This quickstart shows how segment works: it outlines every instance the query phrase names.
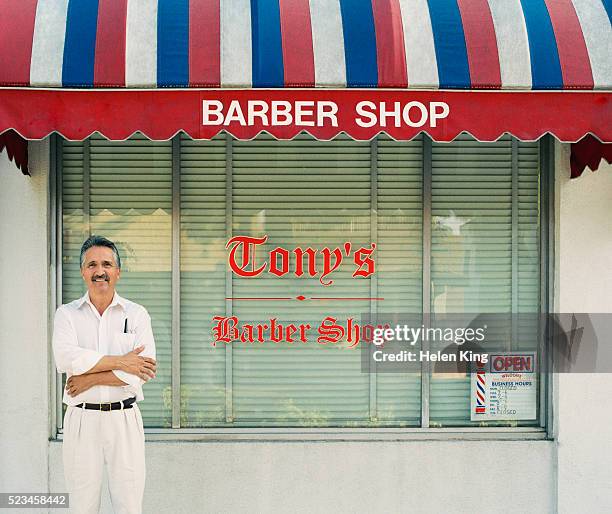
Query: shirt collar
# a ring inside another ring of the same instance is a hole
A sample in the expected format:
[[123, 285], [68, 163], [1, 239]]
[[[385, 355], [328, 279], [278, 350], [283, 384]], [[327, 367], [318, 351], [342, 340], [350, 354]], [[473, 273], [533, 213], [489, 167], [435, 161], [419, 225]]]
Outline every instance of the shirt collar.
[[126, 305], [126, 300], [122, 297], [115, 291], [113, 299], [110, 306], [116, 305], [120, 305], [124, 310], [126, 310], [127, 304]]
[[[120, 305], [125, 311], [126, 307], [126, 300], [122, 297], [115, 291], [113, 298], [109, 307], [115, 306], [116, 305]], [[95, 308], [92, 303], [89, 296], [89, 292], [86, 292], [78, 301], [77, 308], [81, 308], [85, 303], [91, 304], [90, 305]]]

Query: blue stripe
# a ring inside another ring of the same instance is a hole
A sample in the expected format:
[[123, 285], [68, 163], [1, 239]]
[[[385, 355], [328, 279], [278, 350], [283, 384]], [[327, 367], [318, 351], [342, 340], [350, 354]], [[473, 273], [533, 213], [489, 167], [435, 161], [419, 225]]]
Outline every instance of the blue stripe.
[[98, 8], [98, 0], [70, 0], [68, 6], [62, 70], [62, 85], [66, 87], [93, 87], [94, 75], [94, 66]]
[[252, 53], [252, 87], [284, 87], [284, 71], [282, 51], [281, 29], [279, 0], [251, 0]]
[[561, 68], [555, 36], [549, 14], [544, 0], [521, 0], [526, 25], [529, 44], [531, 62], [532, 84], [532, 89], [561, 89], [563, 85]]
[[189, 85], [189, 0], [158, 0], [157, 35], [157, 81], [158, 87], [184, 87]]
[[440, 89], [455, 88], [471, 88], [471, 83], [465, 38], [460, 12], [456, 0], [428, 0], [438, 69], [439, 85]]
[[602, 0], [602, 2], [607, 13], [609, 19], [612, 24], [612, 0]]
[[340, 0], [343, 31], [347, 87], [377, 87], [378, 81], [377, 55], [374, 22], [371, 0]]

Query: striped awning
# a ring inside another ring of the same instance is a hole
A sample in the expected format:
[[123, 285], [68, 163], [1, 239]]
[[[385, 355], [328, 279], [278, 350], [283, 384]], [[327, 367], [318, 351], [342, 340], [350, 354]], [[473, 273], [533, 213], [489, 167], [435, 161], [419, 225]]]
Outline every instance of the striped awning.
[[0, 0], [0, 87], [83, 88], [180, 88], [187, 87], [272, 88], [289, 87], [559, 90], [563, 89], [612, 89], [612, 0]]
[[9, 129], [26, 139], [41, 139], [54, 132], [77, 141], [97, 132], [110, 139], [124, 139], [138, 131], [155, 140], [167, 139], [182, 131], [196, 139], [209, 139], [224, 130], [240, 139], [253, 138], [263, 130], [280, 139], [290, 139], [304, 130], [321, 139], [331, 139], [341, 131], [358, 140], [370, 139], [382, 131], [397, 139], [411, 139], [424, 130], [436, 141], [449, 141], [465, 131], [482, 141], [493, 141], [508, 132], [523, 140], [535, 140], [548, 133], [565, 142], [575, 142], [590, 134], [605, 142], [612, 141], [612, 0], [0, 0], [0, 135]]

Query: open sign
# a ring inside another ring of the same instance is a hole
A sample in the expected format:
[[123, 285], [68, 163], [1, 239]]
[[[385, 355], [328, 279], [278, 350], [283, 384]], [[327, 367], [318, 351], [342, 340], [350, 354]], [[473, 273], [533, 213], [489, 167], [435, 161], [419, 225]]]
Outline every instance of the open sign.
[[535, 364], [535, 354], [504, 354], [502, 355], [491, 355], [491, 372], [501, 373], [506, 372], [534, 372]]

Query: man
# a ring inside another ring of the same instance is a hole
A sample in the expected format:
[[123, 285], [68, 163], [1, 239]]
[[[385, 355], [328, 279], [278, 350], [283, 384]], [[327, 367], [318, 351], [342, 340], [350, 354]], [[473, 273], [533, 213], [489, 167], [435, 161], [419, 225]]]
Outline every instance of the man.
[[67, 373], [68, 377], [63, 399], [67, 406], [64, 422], [63, 460], [72, 511], [79, 514], [99, 513], [103, 469], [106, 462], [112, 506], [116, 514], [141, 514], [145, 479], [144, 436], [142, 418], [136, 402], [143, 399], [142, 384], [156, 375], [155, 347], [150, 317], [144, 307], [121, 297], [114, 290], [120, 277], [121, 265], [120, 256], [114, 243], [103, 237], [91, 236], [82, 246], [80, 256], [81, 273], [88, 290], [82, 298], [61, 306], [55, 314], [53, 341], [53, 350], [58, 372]]

